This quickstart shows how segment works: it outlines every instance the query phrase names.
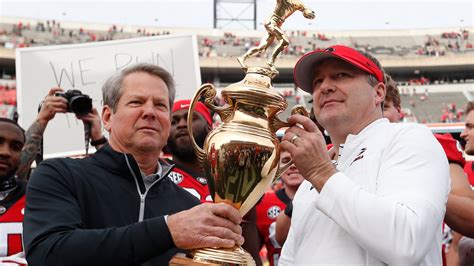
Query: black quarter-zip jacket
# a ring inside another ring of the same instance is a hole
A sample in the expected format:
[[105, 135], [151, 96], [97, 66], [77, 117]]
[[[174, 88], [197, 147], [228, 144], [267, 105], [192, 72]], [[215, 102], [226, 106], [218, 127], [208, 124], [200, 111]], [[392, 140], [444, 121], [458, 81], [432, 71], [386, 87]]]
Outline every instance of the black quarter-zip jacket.
[[173, 167], [163, 162], [163, 177], [156, 181], [146, 190], [137, 164], [132, 155], [116, 152], [107, 144], [91, 157], [84, 159], [72, 159], [66, 158], [46, 160], [39, 165], [29, 181], [26, 194], [26, 207], [24, 223], [24, 242], [26, 249], [26, 257], [30, 266], [43, 265], [51, 266], [94, 265], [167, 265], [171, 257], [178, 252], [165, 221], [164, 216], [188, 209], [199, 204], [199, 200], [172, 182], [167, 176]]

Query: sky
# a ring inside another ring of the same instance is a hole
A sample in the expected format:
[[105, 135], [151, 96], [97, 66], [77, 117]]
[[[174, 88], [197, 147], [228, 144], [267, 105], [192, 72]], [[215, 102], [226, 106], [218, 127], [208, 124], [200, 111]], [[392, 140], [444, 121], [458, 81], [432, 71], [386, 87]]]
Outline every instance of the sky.
[[[316, 12], [316, 20], [307, 20], [300, 14], [296, 14], [286, 20], [284, 29], [338, 30], [391, 29], [414, 29], [452, 27], [458, 28], [473, 27], [474, 1], [469, 0], [332, 0], [302, 0]], [[26, 17], [40, 19], [54, 19], [62, 21], [132, 25], [167, 27], [186, 27], [213, 28], [213, 0], [139, 0], [135, 1], [89, 0], [65, 0], [57, 1], [21, 0], [0, 0], [0, 16]], [[245, 4], [220, 4], [217, 9], [219, 16], [230, 18], [252, 18], [253, 10], [251, 5]], [[261, 24], [274, 8], [275, 0], [257, 0], [257, 17], [258, 29], [263, 29]], [[253, 24], [233, 22], [229, 23], [221, 22], [220, 26], [225, 29], [252, 29]]]

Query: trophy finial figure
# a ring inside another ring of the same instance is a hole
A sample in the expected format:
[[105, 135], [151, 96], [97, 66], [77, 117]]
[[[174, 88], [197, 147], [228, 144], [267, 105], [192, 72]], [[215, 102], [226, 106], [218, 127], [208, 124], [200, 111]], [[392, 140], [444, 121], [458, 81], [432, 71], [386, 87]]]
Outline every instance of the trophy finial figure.
[[275, 39], [279, 41], [279, 43], [274, 49], [272, 53], [271, 58], [267, 63], [271, 71], [277, 73], [275, 62], [277, 56], [281, 52], [289, 45], [289, 41], [281, 28], [282, 25], [288, 17], [292, 15], [296, 11], [301, 11], [304, 17], [310, 19], [315, 19], [315, 14], [313, 10], [306, 6], [299, 0], [276, 0], [276, 5], [274, 10], [270, 17], [266, 19], [264, 26], [267, 32], [261, 41], [259, 45], [251, 48], [243, 55], [237, 58], [243, 70], [247, 71], [248, 68], [244, 62], [250, 57], [265, 51], [271, 46]]

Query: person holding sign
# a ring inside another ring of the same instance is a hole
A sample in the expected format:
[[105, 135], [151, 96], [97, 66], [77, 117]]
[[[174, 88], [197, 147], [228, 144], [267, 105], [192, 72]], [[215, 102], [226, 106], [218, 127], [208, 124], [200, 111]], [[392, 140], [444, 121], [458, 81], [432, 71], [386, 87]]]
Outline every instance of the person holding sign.
[[24, 238], [27, 262], [31, 265], [167, 265], [171, 257], [181, 249], [190, 249], [204, 247], [232, 247], [243, 243], [240, 226], [241, 218], [239, 212], [229, 205], [207, 203], [199, 205], [199, 200], [172, 182], [168, 176], [173, 167], [160, 159], [160, 153], [170, 134], [170, 111], [175, 95], [174, 82], [169, 72], [158, 66], [149, 64], [138, 64], [124, 69], [106, 81], [103, 87], [103, 101], [102, 120], [105, 128], [109, 133], [109, 142], [92, 156], [85, 159], [53, 159], [42, 162], [32, 176], [28, 185], [24, 227]]

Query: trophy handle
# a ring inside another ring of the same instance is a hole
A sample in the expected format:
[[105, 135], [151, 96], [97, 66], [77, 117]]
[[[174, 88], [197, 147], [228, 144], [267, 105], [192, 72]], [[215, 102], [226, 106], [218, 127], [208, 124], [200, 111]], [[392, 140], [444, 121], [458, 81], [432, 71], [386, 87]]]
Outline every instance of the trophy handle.
[[201, 165], [205, 162], [206, 155], [204, 150], [197, 145], [194, 138], [192, 125], [193, 121], [192, 116], [194, 113], [195, 106], [202, 94], [204, 97], [204, 104], [210, 109], [218, 114], [221, 118], [222, 121], [229, 116], [227, 108], [218, 107], [213, 104], [213, 100], [214, 100], [217, 93], [216, 89], [213, 85], [209, 83], [204, 83], [198, 90], [195, 94], [191, 102], [188, 114], [187, 121], [187, 125], [191, 140], [191, 143], [194, 150]]
[[282, 174], [294, 163], [293, 159], [292, 158], [289, 162], [282, 166], [278, 166], [280, 167], [278, 168], [274, 178], [272, 182], [272, 184], [276, 182], [280, 179]]
[[217, 94], [217, 91], [213, 85], [209, 83], [204, 83], [199, 89], [196, 93], [193, 99], [193, 103], [196, 97], [198, 101], [201, 95], [205, 96], [204, 97], [204, 104], [210, 109], [214, 112], [215, 112], [220, 116], [221, 120], [221, 121], [225, 121], [231, 114], [231, 109], [228, 107], [221, 107], [214, 105], [214, 100]]
[[[270, 124], [270, 130], [275, 133], [278, 129], [285, 127], [289, 127], [291, 126], [289, 123], [281, 121], [278, 117], [273, 118], [275, 119]], [[303, 115], [304, 116], [309, 117], [309, 114], [305, 107], [304, 107], [301, 105], [296, 105], [292, 108], [291, 113], [292, 115], [297, 114]]]
[[[274, 178], [273, 183], [279, 180], [282, 174], [294, 163], [292, 158], [289, 162], [282, 166], [278, 168]], [[301, 105], [297, 105], [292, 108], [291, 113], [292, 115], [297, 114], [303, 115], [304, 116], [309, 117], [309, 114], [305, 107]], [[279, 129], [283, 127], [288, 127], [291, 125], [286, 122], [281, 121], [279, 118], [275, 118], [272, 125], [274, 132]]]

